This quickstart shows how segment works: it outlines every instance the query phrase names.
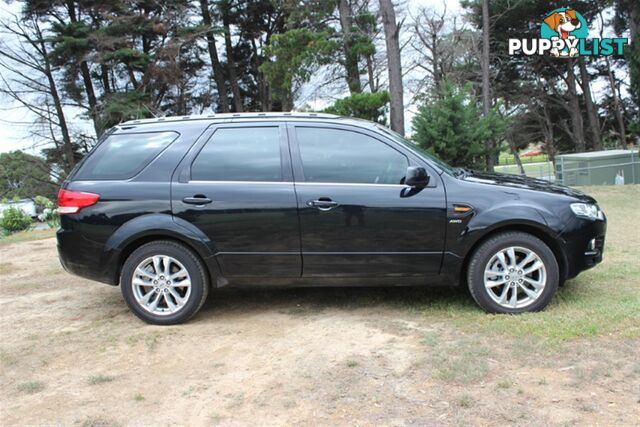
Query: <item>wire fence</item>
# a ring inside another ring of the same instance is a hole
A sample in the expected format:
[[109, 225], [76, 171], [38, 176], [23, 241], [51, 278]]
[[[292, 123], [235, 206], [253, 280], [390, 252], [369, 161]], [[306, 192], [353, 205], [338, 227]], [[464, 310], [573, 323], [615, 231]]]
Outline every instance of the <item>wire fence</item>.
[[[526, 176], [570, 186], [607, 185], [640, 184], [640, 159], [634, 155], [629, 161], [601, 164], [582, 161], [567, 161], [560, 158], [554, 167], [552, 162], [542, 162], [530, 164], [523, 164], [524, 171]], [[521, 174], [520, 169], [514, 165], [496, 167], [497, 172], [512, 174]]]

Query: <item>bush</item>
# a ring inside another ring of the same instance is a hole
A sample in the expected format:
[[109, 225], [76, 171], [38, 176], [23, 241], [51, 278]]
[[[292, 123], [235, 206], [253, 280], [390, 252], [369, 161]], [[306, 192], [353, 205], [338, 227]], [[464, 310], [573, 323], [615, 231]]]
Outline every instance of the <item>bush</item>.
[[9, 232], [14, 232], [28, 229], [30, 226], [32, 221], [30, 216], [22, 211], [21, 209], [14, 207], [9, 207], [2, 213], [2, 217], [0, 220], [0, 226], [5, 230]]
[[60, 224], [60, 219], [56, 204], [47, 198], [42, 196], [36, 196], [34, 200], [37, 206], [43, 210], [38, 216], [38, 220], [42, 222], [46, 222], [51, 228], [59, 228]]
[[428, 101], [422, 105], [412, 122], [414, 131], [413, 139], [419, 145], [453, 166], [461, 166], [476, 169], [484, 169], [486, 156], [497, 154], [487, 152], [485, 142], [489, 140], [500, 141], [508, 124], [508, 120], [499, 114], [499, 106], [494, 107], [487, 116], [483, 116], [478, 98], [474, 94], [471, 85], [457, 86], [445, 82], [438, 97]]

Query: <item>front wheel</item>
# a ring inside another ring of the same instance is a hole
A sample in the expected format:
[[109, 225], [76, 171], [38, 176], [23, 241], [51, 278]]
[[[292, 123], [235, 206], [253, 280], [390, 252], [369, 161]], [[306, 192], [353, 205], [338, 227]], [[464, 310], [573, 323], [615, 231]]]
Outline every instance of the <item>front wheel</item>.
[[548, 305], [557, 290], [559, 282], [559, 269], [557, 261], [552, 251], [543, 241], [532, 235], [520, 232], [505, 232], [490, 238], [479, 246], [472, 256], [467, 273], [467, 279], [470, 291], [475, 301], [486, 311], [492, 313], [508, 313], [515, 314], [542, 310]]
[[186, 247], [176, 242], [166, 240], [150, 242], [138, 248], [128, 257], [123, 266], [121, 277], [121, 290], [126, 303], [133, 312], [141, 319], [152, 324], [165, 325], [181, 323], [186, 321], [190, 318], [201, 308], [205, 301], [208, 293], [208, 282], [204, 266], [196, 254]]

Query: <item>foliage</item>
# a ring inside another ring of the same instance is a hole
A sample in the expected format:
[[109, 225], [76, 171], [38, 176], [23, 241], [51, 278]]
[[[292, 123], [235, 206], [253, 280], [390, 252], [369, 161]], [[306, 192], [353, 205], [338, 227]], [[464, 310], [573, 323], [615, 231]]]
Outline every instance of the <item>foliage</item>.
[[2, 212], [2, 218], [0, 218], [0, 227], [8, 232], [13, 232], [25, 230], [29, 228], [32, 222], [31, 217], [20, 209], [12, 206], [6, 209]]
[[[348, 89], [351, 96], [337, 101], [326, 111], [383, 122], [387, 112], [387, 68], [378, 2], [366, 0], [251, 0], [199, 0], [112, 1], [78, 0], [62, 1], [22, 0], [19, 15], [1, 20], [8, 42], [0, 41], [0, 67], [7, 82], [0, 82], [0, 92], [18, 97], [34, 116], [34, 135], [43, 148], [47, 171], [59, 183], [106, 129], [128, 119], [225, 111], [288, 111], [297, 102], [343, 94]], [[571, 96], [567, 90], [568, 62], [544, 56], [507, 55], [508, 38], [538, 38], [542, 20], [550, 10], [565, 6], [563, 2], [536, 0], [491, 0], [490, 63], [492, 104], [500, 100], [503, 114], [512, 118], [507, 140], [515, 150], [539, 143], [551, 153], [576, 150], [576, 146], [595, 149], [600, 138], [608, 146], [620, 145], [619, 111], [623, 111], [628, 143], [637, 143], [640, 130], [640, 44], [627, 45], [625, 57], [612, 57], [608, 67], [603, 57], [586, 58], [587, 78], [574, 67], [578, 82], [588, 81]], [[420, 89], [413, 99], [431, 106], [442, 93], [441, 82], [448, 81], [457, 86], [470, 82], [476, 95], [481, 91], [479, 44], [482, 0], [461, 0], [466, 22], [460, 14], [426, 10], [415, 16], [398, 8], [400, 38], [405, 42], [401, 63], [406, 65], [404, 82]], [[590, 28], [597, 28], [602, 15], [606, 33], [626, 37], [638, 24], [638, 0], [575, 0], [570, 4], [586, 18]], [[55, 188], [22, 190], [6, 185], [6, 175], [0, 172], [0, 196], [54, 196]], [[585, 88], [599, 88], [594, 97], [599, 126], [593, 126], [593, 109], [587, 114]], [[325, 81], [304, 92], [308, 99], [300, 101], [303, 85], [319, 75]], [[52, 181], [38, 171], [39, 167], [28, 169], [27, 180]], [[613, 103], [609, 72], [620, 91], [620, 103]], [[77, 129], [78, 117], [93, 121], [93, 130]], [[576, 135], [576, 123], [584, 121], [586, 139]], [[476, 159], [478, 147], [470, 146], [463, 157]], [[24, 44], [25, 50], [16, 58], [13, 49]], [[591, 135], [590, 129], [601, 129], [601, 138]], [[543, 113], [554, 120], [543, 123]], [[27, 38], [17, 36], [24, 29]]]
[[469, 84], [458, 88], [450, 83], [444, 82], [440, 97], [421, 106], [412, 123], [414, 131], [413, 139], [421, 146], [452, 165], [480, 169], [484, 168], [484, 160], [486, 153], [484, 142], [489, 139], [500, 140], [508, 124], [507, 120], [499, 114], [497, 106], [484, 118], [478, 100]]
[[41, 158], [27, 154], [22, 151], [14, 151], [0, 154], [0, 197], [14, 199], [28, 198], [40, 194], [50, 197], [55, 197], [57, 189], [55, 184], [51, 180], [51, 167]]
[[287, 110], [293, 108], [293, 96], [301, 84], [308, 81], [313, 72], [320, 66], [329, 63], [332, 59], [338, 46], [337, 42], [331, 38], [331, 33], [326, 31], [316, 32], [302, 28], [290, 30], [285, 33], [274, 36], [270, 45], [267, 49], [267, 53], [271, 59], [263, 64], [259, 69], [264, 73], [272, 88], [275, 98], [283, 103], [283, 109]]
[[389, 93], [386, 91], [371, 93], [355, 93], [345, 98], [338, 100], [331, 106], [322, 111], [336, 115], [360, 118], [377, 122], [381, 124], [386, 124], [386, 111], [389, 101]]
[[42, 222], [46, 222], [50, 228], [59, 228], [60, 224], [60, 218], [58, 210], [56, 204], [47, 198], [42, 196], [35, 196], [34, 201], [41, 212], [38, 216], [38, 220]]

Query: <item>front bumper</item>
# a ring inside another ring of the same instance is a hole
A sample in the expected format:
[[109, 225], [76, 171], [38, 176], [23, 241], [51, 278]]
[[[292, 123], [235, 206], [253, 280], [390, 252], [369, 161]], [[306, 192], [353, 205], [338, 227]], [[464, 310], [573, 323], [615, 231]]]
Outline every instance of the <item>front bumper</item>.
[[566, 257], [566, 267], [565, 278], [568, 279], [575, 277], [582, 271], [592, 268], [603, 260], [603, 256], [606, 230], [606, 218], [603, 220], [595, 220], [579, 218], [575, 218], [575, 220], [564, 230], [560, 236], [563, 243], [563, 251]]

